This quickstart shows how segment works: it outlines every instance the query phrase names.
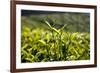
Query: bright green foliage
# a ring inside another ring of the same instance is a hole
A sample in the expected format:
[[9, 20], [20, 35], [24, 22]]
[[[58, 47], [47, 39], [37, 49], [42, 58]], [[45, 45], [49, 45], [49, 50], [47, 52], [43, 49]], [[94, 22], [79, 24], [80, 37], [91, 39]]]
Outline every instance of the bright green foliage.
[[31, 63], [36, 62], [40, 62], [57, 61], [63, 61], [80, 60], [86, 60], [90, 59], [90, 34], [87, 32], [84, 33], [80, 32], [68, 32], [64, 31], [64, 27], [67, 25], [62, 26], [62, 28], [58, 29], [55, 28], [51, 26], [49, 22], [45, 21], [45, 23], [49, 29], [49, 30], [44, 29], [40, 28], [30, 29], [32, 28], [27, 27], [23, 27], [24, 29], [22, 30], [21, 39], [21, 57], [22, 63], [26, 63], [27, 62]]

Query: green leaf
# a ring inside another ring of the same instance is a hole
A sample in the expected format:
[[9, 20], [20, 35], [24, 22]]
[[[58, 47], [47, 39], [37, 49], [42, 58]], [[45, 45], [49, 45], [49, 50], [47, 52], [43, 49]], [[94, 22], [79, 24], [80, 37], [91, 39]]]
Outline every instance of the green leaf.
[[52, 28], [52, 30], [59, 34], [60, 34], [60, 31], [55, 28]]
[[22, 48], [23, 49], [25, 49], [28, 45], [29, 44], [25, 44]]
[[50, 28], [50, 29], [54, 28], [48, 23], [50, 22], [46, 21], [45, 22]]
[[29, 62], [33, 62], [32, 59], [28, 58], [24, 58]]
[[32, 42], [33, 39], [31, 37], [28, 39]]
[[68, 25], [66, 24], [61, 28], [58, 30], [61, 31]]
[[78, 32], [76, 32], [72, 34], [71, 39], [72, 40], [74, 40], [78, 34]]
[[30, 28], [26, 26], [23, 27], [25, 32], [30, 32]]
[[41, 61], [43, 62], [48, 62], [49, 60], [50, 59], [46, 58]]
[[42, 40], [38, 40], [38, 42], [43, 43], [41, 44], [46, 45], [46, 42]]
[[60, 33], [59, 30], [58, 30], [50, 25], [49, 22], [45, 21], [45, 22], [50, 28], [52, 30], [59, 34]]

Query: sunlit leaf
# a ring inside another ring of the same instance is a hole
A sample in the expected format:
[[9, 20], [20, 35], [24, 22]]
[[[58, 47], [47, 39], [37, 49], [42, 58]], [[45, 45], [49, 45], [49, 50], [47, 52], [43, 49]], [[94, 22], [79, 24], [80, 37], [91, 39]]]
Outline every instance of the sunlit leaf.
[[42, 40], [38, 40], [38, 42], [43, 43], [41, 44], [46, 45], [46, 42]]

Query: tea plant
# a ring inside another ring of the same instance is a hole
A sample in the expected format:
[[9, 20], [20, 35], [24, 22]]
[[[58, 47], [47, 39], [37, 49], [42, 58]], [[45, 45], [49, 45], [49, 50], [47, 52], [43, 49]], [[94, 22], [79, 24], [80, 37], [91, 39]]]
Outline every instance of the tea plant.
[[30, 62], [28, 63], [39, 62], [59, 61], [63, 61], [80, 60], [86, 60], [90, 59], [90, 34], [86, 32], [81, 33], [79, 32], [68, 32], [64, 31], [64, 28], [67, 26], [65, 25], [58, 29], [52, 26], [51, 25], [48, 21], [45, 21], [45, 23], [48, 27], [48, 29], [37, 28], [33, 29], [26, 26], [22, 27], [25, 29], [22, 30], [21, 39], [21, 62], [24, 63]]

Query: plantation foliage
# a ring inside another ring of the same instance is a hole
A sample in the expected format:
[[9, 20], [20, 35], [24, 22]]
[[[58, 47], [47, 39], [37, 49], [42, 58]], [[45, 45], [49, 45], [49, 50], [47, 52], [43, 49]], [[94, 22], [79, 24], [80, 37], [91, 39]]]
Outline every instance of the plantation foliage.
[[[35, 16], [29, 16], [31, 17], [26, 16], [22, 16], [22, 21], [21, 38], [21, 62], [23, 63], [30, 62], [28, 63], [39, 62], [46, 62], [59, 61], [63, 61], [80, 60], [89, 60], [90, 58], [90, 36], [89, 29], [86, 29], [90, 27], [87, 26], [88, 27], [84, 28], [82, 26], [85, 26], [90, 22], [86, 21], [82, 21], [86, 24], [81, 26], [74, 25], [75, 21], [72, 21], [72, 26], [70, 21], [70, 23], [67, 23], [63, 17], [65, 16], [62, 16], [63, 20], [65, 23], [61, 25], [61, 22], [63, 21], [55, 21], [55, 20], [51, 18], [53, 17], [49, 15], [48, 19], [44, 17], [48, 17], [44, 15], [38, 16], [33, 15]], [[81, 18], [83, 16], [88, 19], [88, 16], [85, 17], [85, 16], [81, 14], [80, 17]], [[54, 19], [58, 20], [59, 16], [57, 15], [58, 16]], [[81, 20], [76, 20], [76, 22], [80, 21]], [[80, 27], [83, 29], [77, 29]], [[77, 27], [78, 27], [78, 28], [74, 28]], [[87, 30], [82, 30], [85, 29]], [[74, 16], [73, 18], [75, 18]]]

